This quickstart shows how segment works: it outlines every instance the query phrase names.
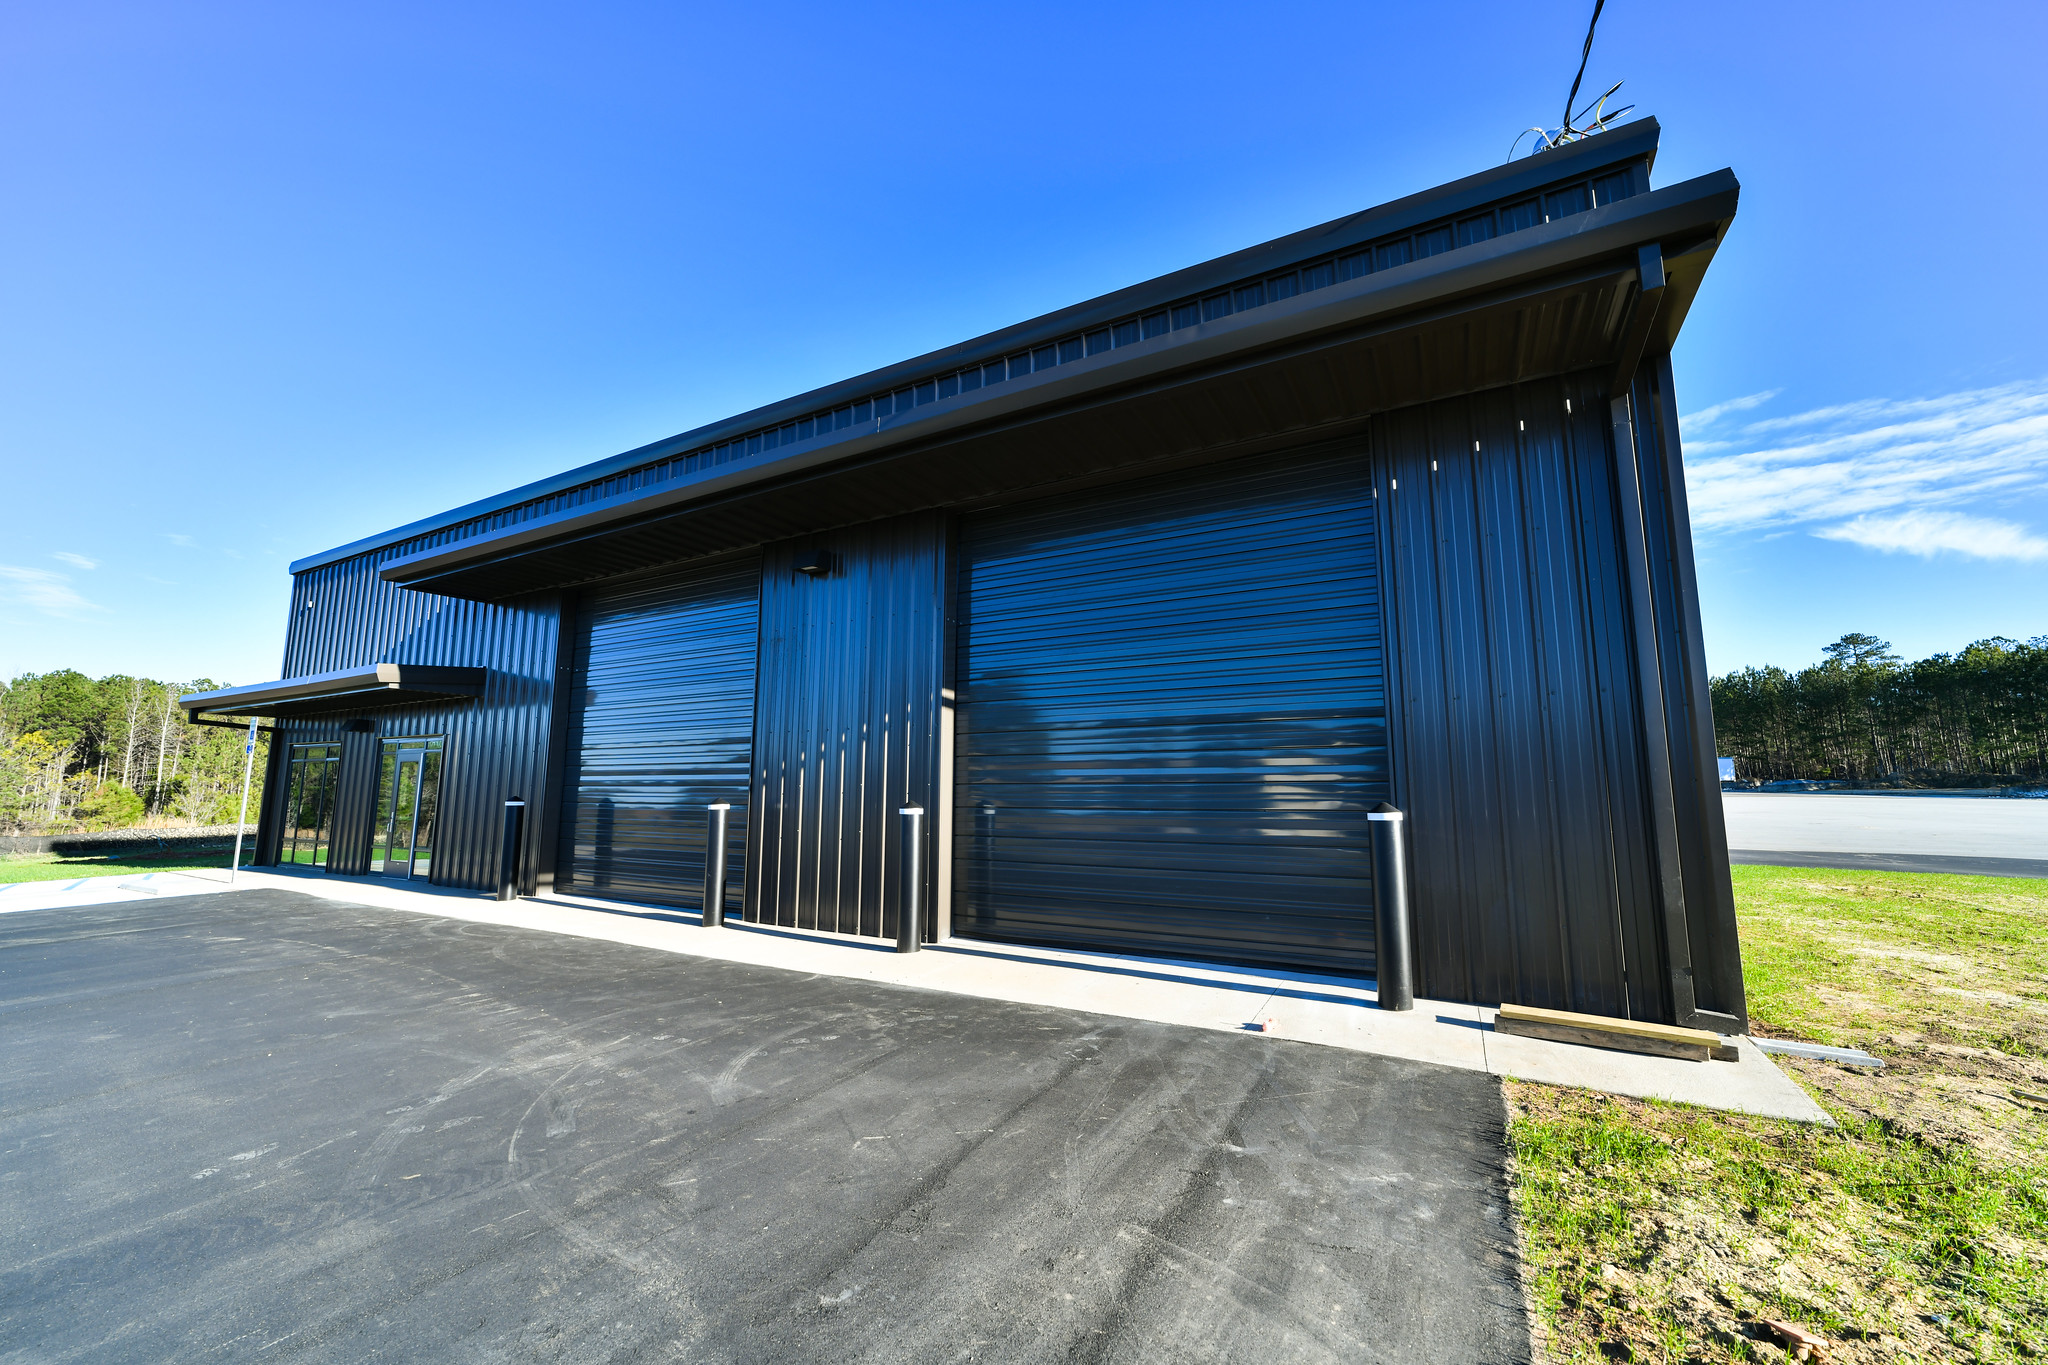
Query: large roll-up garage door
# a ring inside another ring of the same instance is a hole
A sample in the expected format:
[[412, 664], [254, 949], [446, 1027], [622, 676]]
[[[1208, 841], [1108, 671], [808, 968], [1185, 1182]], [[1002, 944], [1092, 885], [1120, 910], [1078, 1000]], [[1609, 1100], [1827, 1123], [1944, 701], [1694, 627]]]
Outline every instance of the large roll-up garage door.
[[575, 661], [576, 717], [572, 732], [561, 864], [570, 890], [585, 894], [698, 907], [702, 896], [707, 804], [731, 803], [729, 839], [730, 909], [737, 914], [741, 886], [753, 724], [760, 570], [757, 556], [648, 577], [587, 594], [579, 610]]
[[1076, 495], [968, 519], [960, 544], [954, 930], [977, 936], [1356, 972], [1373, 970], [1371, 861], [1366, 812], [1388, 793], [1388, 775], [1372, 494], [1364, 453], [1243, 464]]

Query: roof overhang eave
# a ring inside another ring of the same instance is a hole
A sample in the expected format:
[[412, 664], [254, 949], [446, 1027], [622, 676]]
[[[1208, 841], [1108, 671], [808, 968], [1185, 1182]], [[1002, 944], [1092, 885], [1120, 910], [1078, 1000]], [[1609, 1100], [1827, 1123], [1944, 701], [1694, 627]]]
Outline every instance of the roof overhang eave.
[[488, 674], [484, 668], [385, 663], [359, 668], [184, 695], [177, 701], [190, 717], [217, 716], [258, 716], [283, 717], [331, 713], [474, 698], [482, 694]]
[[1012, 381], [998, 390], [948, 400], [655, 486], [390, 560], [378, 571], [386, 581], [427, 591], [445, 591], [467, 570], [601, 534], [607, 529], [687, 510], [693, 503], [726, 503], [757, 485], [772, 485], [837, 465], [868, 462], [894, 448], [1029, 419], [1036, 410], [1052, 410], [1120, 390], [1171, 385], [1178, 372], [1194, 373], [1264, 352], [1301, 352], [1319, 340], [1399, 327], [1403, 318], [1440, 320], [1464, 307], [1479, 310], [1498, 298], [1522, 296], [1549, 281], [1637, 274], [1644, 246], [1689, 262], [1658, 314], [1659, 341], [1669, 345], [1714, 248], [1734, 215], [1740, 189], [1731, 171], [1721, 171], [1534, 228], [1367, 276]]
[[1268, 270], [1284, 270], [1301, 259], [1370, 242], [1383, 235], [1524, 194], [1592, 168], [1654, 162], [1661, 134], [1657, 119], [1646, 115], [1593, 137], [1495, 167], [973, 338], [738, 414], [296, 561], [290, 571], [296, 573], [427, 535], [525, 502], [738, 436], [924, 378], [934, 370], [1030, 348], [1069, 332], [1104, 324], [1128, 312], [1166, 306], [1180, 297], [1198, 295]]

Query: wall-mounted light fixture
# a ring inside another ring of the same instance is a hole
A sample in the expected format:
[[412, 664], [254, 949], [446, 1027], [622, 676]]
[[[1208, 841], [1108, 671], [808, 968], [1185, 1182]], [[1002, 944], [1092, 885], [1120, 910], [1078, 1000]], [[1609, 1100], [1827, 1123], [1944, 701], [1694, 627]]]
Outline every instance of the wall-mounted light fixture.
[[829, 550], [813, 550], [799, 553], [794, 566], [798, 573], [811, 577], [821, 577], [830, 575], [836, 569], [836, 556]]

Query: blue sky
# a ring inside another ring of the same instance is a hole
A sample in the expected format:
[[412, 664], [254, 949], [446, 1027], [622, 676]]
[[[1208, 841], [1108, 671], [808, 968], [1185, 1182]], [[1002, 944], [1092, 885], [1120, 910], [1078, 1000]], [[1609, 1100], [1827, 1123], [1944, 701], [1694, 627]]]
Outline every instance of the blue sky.
[[[104, 4], [0, 8], [0, 675], [58, 667], [245, 682], [277, 675], [291, 559], [781, 397], [1497, 163], [1520, 128], [1557, 120], [1589, 4], [865, 6], [620, 4]], [[2038, 62], [2048, 43], [2048, 5], [1673, 4], [1612, 0], [1588, 72], [1664, 122], [1658, 184], [1732, 165], [1745, 185], [1742, 209], [1674, 356], [1688, 441], [1710, 666], [1807, 663], [1845, 630], [1871, 631], [1915, 657], [1987, 636], [2048, 634], [2048, 253], [2048, 148]]]

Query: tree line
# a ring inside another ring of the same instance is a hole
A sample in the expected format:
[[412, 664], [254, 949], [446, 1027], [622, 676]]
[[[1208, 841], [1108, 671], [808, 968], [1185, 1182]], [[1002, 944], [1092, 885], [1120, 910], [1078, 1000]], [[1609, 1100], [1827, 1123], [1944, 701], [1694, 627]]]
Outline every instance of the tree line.
[[1746, 668], [1709, 680], [1720, 755], [1733, 757], [1741, 780], [1832, 779], [1859, 783], [1901, 778], [1929, 784], [2048, 777], [2048, 635], [2021, 642], [2001, 637], [1979, 640], [1958, 652], [1905, 663], [1884, 640], [1854, 632], [1825, 648], [1823, 662], [1793, 673], [1778, 667]]
[[[241, 797], [244, 734], [238, 730], [190, 724], [176, 703], [178, 696], [221, 686], [207, 679], [177, 684], [122, 674], [94, 680], [72, 669], [20, 676], [0, 685], [0, 832], [55, 833], [146, 825], [205, 825], [233, 823]], [[259, 806], [268, 736], [259, 732], [249, 808], [252, 819]]]

